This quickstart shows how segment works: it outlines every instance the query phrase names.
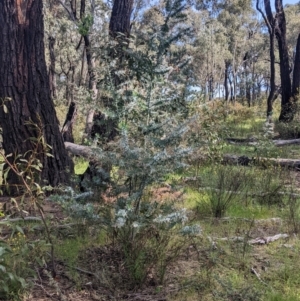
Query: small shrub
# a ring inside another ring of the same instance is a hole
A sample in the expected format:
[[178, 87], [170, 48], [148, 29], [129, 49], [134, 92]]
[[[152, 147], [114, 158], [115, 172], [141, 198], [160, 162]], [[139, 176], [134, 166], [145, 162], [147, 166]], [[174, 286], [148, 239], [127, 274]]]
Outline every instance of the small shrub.
[[13, 265], [7, 259], [12, 257], [13, 253], [10, 247], [7, 244], [3, 243], [0, 246], [0, 300], [4, 300], [12, 298], [17, 298], [22, 290], [25, 289], [26, 285], [24, 278], [20, 277], [16, 272]]
[[171, 205], [159, 205], [158, 203], [148, 201], [142, 202], [139, 212], [135, 211], [128, 201], [119, 200], [115, 213], [115, 220], [112, 226], [111, 231], [112, 240], [120, 247], [123, 254], [126, 267], [130, 277], [129, 282], [134, 286], [140, 286], [148, 281], [154, 282], [159, 284], [163, 283], [165, 273], [167, 268], [179, 255], [185, 244], [187, 238], [199, 234], [201, 230], [199, 226], [183, 226], [188, 219], [186, 209], [176, 209]]
[[286, 123], [277, 121], [275, 124], [275, 131], [279, 133], [281, 139], [296, 139], [300, 138], [300, 122], [299, 124], [300, 118], [300, 111], [298, 110], [295, 115], [293, 121]]
[[224, 167], [220, 167], [211, 171], [215, 174], [215, 185], [208, 190], [209, 193], [211, 210], [214, 217], [219, 218], [223, 217], [229, 208], [236, 199], [241, 198], [241, 194], [246, 182], [245, 171], [243, 170], [237, 170], [233, 168]]

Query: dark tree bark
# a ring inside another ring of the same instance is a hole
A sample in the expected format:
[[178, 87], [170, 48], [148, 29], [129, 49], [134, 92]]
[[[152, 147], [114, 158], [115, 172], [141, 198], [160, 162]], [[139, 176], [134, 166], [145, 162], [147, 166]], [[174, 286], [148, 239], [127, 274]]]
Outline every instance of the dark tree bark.
[[[48, 157], [43, 150], [42, 146], [39, 147], [37, 155], [43, 165], [40, 180], [54, 186], [68, 182], [67, 170], [73, 170], [73, 165], [67, 154], [59, 128], [55, 110], [50, 95], [49, 83], [44, 52], [44, 28], [43, 21], [42, 0], [14, 0], [8, 1], [0, 0], [0, 38], [1, 42], [0, 49], [0, 95], [1, 103], [7, 106], [7, 114], [2, 104], [0, 111], [0, 122], [3, 132], [3, 146], [6, 154], [24, 154], [35, 147], [35, 142], [30, 139], [35, 138], [40, 134], [37, 128], [27, 123], [35, 124], [41, 129], [45, 142], [52, 147], [51, 152], [54, 157]], [[20, 184], [20, 179], [11, 172], [8, 179], [9, 184]], [[11, 101], [4, 101], [9, 97]]]
[[109, 27], [109, 33], [111, 37], [116, 38], [117, 38], [119, 33], [123, 34], [127, 38], [129, 37], [130, 33], [130, 19], [133, 7], [133, 0], [115, 0], [114, 3], [111, 16]]
[[52, 98], [56, 98], [57, 94], [56, 93], [56, 83], [55, 64], [56, 60], [55, 57], [54, 48], [55, 42], [55, 38], [51, 36], [50, 36], [48, 40], [49, 42], [50, 64], [49, 71], [49, 81], [50, 91], [50, 95]]
[[[123, 68], [126, 57], [124, 54], [124, 44], [129, 44], [130, 26], [130, 21], [133, 5], [133, 0], [115, 0], [113, 6], [109, 27], [109, 34], [118, 44], [109, 53], [110, 58], [117, 60], [116, 68], [111, 70], [111, 75], [115, 87], [119, 86], [122, 82], [124, 80], [117, 75], [117, 71]], [[110, 118], [99, 112], [90, 111], [92, 112], [87, 116], [86, 129], [86, 135], [94, 137], [99, 136], [104, 142], [108, 142], [116, 137], [118, 133], [118, 117]], [[111, 110], [115, 110], [113, 99], [102, 98], [102, 102]], [[92, 84], [90, 81], [90, 89], [93, 89]], [[87, 53], [87, 63], [89, 61]], [[87, 52], [88, 51], [89, 47], [86, 47]], [[85, 42], [87, 46], [86, 37]], [[87, 67], [89, 68], [89, 62]]]
[[275, 94], [276, 89], [275, 82], [275, 50], [274, 46], [275, 34], [275, 27], [276, 21], [274, 17], [271, 9], [270, 0], [264, 0], [264, 5], [266, 13], [266, 16], [262, 11], [259, 6], [259, 0], [257, 0], [256, 5], [257, 10], [260, 12], [263, 18], [268, 29], [270, 46], [269, 50], [270, 60], [270, 79], [269, 92], [267, 100], [267, 120], [271, 119], [273, 111], [273, 102]]
[[225, 101], [228, 101], [229, 99], [229, 90], [228, 86], [229, 70], [230, 62], [227, 60], [225, 60], [225, 73], [224, 80], [225, 96]]
[[73, 102], [71, 102], [66, 117], [66, 119], [63, 126], [61, 131], [65, 142], [69, 142], [74, 143], [73, 130], [73, 125], [75, 121], [76, 117], [77, 109], [76, 104]]
[[249, 77], [250, 73], [249, 71], [250, 67], [251, 64], [250, 59], [251, 58], [248, 52], [246, 52], [243, 59], [244, 71], [244, 75], [245, 91], [244, 95], [245, 95], [248, 105], [248, 107], [251, 107], [252, 102], [251, 85], [249, 81]]
[[290, 67], [289, 62], [288, 49], [286, 39], [286, 22], [285, 15], [282, 3], [282, 0], [275, 0], [276, 15], [277, 23], [275, 33], [278, 43], [279, 54], [280, 60], [280, 66], [281, 88], [281, 93], [282, 97], [281, 104], [281, 111], [279, 119], [281, 121], [287, 122], [292, 121], [294, 113], [294, 108], [292, 100], [292, 89], [290, 73]]
[[75, 0], [70, 0], [71, 10], [75, 20], [77, 20], [77, 1]]
[[294, 65], [293, 76], [292, 95], [294, 99], [294, 100], [296, 103], [299, 99], [300, 91], [300, 35], [299, 33], [297, 41], [295, 58]]

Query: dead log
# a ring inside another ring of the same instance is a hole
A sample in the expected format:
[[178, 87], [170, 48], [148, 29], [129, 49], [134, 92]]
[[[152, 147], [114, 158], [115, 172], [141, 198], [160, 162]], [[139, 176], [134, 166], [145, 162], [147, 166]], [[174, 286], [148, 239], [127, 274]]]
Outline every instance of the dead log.
[[97, 154], [97, 148], [93, 148], [88, 146], [79, 145], [69, 142], [65, 142], [65, 146], [68, 151], [75, 155], [84, 157], [89, 161], [89, 165], [86, 171], [80, 177], [80, 191], [84, 192], [89, 191], [93, 186], [97, 186], [100, 190], [102, 189], [106, 189], [108, 184], [110, 181], [110, 175], [111, 165], [109, 161], [103, 162], [100, 157], [99, 150]]
[[81, 156], [89, 160], [90, 161], [100, 161], [96, 153], [96, 150], [89, 146], [80, 145], [69, 142], [66, 142], [64, 143], [67, 150], [68, 151], [74, 155], [79, 156]]
[[247, 166], [251, 165], [266, 166], [266, 167], [270, 165], [274, 166], [278, 166], [289, 169], [300, 170], [300, 160], [298, 159], [273, 158], [259, 157], [252, 157], [252, 158], [245, 156], [241, 156], [229, 154], [225, 154], [223, 157], [223, 162], [224, 164], [235, 165], [240, 165]]
[[296, 139], [284, 140], [279, 139], [277, 140], [273, 140], [274, 145], [278, 147], [284, 146], [287, 145], [291, 145], [300, 144], [300, 139]]
[[[259, 144], [259, 140], [257, 138], [253, 137], [249, 138], [225, 138], [225, 142], [226, 141], [231, 144], [246, 144], [252, 146], [258, 145]], [[273, 140], [269, 140], [275, 145], [273, 146], [279, 147], [287, 145], [295, 145], [300, 144], [300, 139], [291, 139], [287, 140], [279, 139], [275, 139]]]
[[225, 142], [226, 141], [233, 144], [240, 143], [251, 143], [251, 144], [255, 142], [256, 144], [258, 140], [256, 137], [244, 138], [236, 138], [230, 137], [232, 138], [225, 138]]
[[216, 238], [214, 240], [224, 241], [241, 242], [247, 241], [248, 244], [253, 245], [260, 244], [258, 245], [268, 244], [277, 240], [281, 239], [285, 239], [289, 238], [289, 235], [285, 233], [283, 234], [277, 234], [273, 236], [259, 237], [254, 239], [246, 240], [245, 241], [245, 237], [239, 236], [234, 237]]

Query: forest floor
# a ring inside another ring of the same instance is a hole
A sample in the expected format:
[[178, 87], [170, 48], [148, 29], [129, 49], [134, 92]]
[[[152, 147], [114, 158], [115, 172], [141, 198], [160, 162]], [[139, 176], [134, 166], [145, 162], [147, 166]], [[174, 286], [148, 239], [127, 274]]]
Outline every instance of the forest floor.
[[[269, 285], [263, 279], [271, 279], [286, 268], [286, 257], [288, 257], [289, 264], [300, 259], [298, 251], [300, 246], [298, 239], [284, 219], [274, 216], [265, 219], [227, 218], [219, 219], [209, 218], [202, 222], [203, 231], [199, 242], [191, 241], [167, 268], [163, 287], [150, 277], [140, 289], [125, 288], [128, 277], [124, 264], [124, 259], [118, 249], [111, 245], [92, 245], [82, 251], [76, 262], [76, 266], [71, 266], [60, 260], [55, 261], [57, 272], [56, 278], [49, 277], [49, 271], [39, 269], [37, 278], [34, 282], [34, 285], [23, 301], [66, 300], [72, 301], [91, 300], [134, 300], [138, 301], [189, 300], [252, 300], [247, 298], [247, 290], [250, 288], [243, 285], [238, 289], [231, 290], [230, 285], [222, 282], [221, 278], [236, 271], [243, 279], [235, 280], [241, 283], [245, 281], [251, 285], [258, 286], [258, 290], [267, 290]], [[154, 192], [161, 203], [165, 200], [176, 199], [182, 202], [184, 197], [181, 190], [175, 191], [167, 187], [161, 187]], [[48, 201], [44, 206], [45, 213], [57, 223], [65, 218], [59, 206]], [[273, 242], [267, 243], [267, 238], [279, 234], [286, 235]], [[218, 287], [216, 294], [207, 291], [208, 285]], [[250, 239], [260, 239], [259, 243], [248, 244]], [[221, 290], [227, 290], [225, 296], [221, 297]], [[293, 173], [299, 184], [299, 174]], [[124, 286], [121, 284], [124, 278]]]
[[[191, 169], [183, 174], [174, 174], [160, 186], [148, 188], [146, 199], [148, 205], [152, 205], [153, 199], [158, 205], [172, 204], [178, 209], [186, 208], [190, 225], [198, 225], [202, 228], [198, 234], [185, 237], [178, 233], [178, 228], [163, 239], [169, 239], [168, 250], [162, 253], [162, 260], [144, 267], [145, 257], [151, 256], [147, 250], [155, 251], [156, 241], [161, 239], [156, 232], [155, 226], [148, 229], [144, 237], [139, 237], [137, 248], [138, 254], [133, 264], [129, 263], [130, 255], [125, 253], [126, 241], [116, 243], [113, 228], [108, 229], [105, 223], [99, 224], [88, 223], [84, 218], [76, 219], [71, 216], [69, 207], [64, 209], [59, 202], [47, 200], [43, 201], [43, 208], [54, 245], [54, 261], [51, 263], [46, 232], [41, 222], [19, 223], [25, 233], [15, 242], [10, 241], [16, 228], [3, 226], [0, 233], [0, 241], [6, 241], [16, 249], [9, 260], [30, 285], [23, 291], [22, 301], [48, 301], [52, 300], [69, 301], [93, 300], [140, 301], [224, 301], [228, 300], [241, 301], [300, 301], [300, 194], [300, 172], [293, 170], [286, 170], [267, 164], [260, 166], [226, 166], [219, 163], [192, 162]], [[221, 155], [228, 153], [252, 157], [287, 158], [300, 158], [300, 145], [293, 145], [277, 148], [263, 139], [260, 145], [234, 145], [224, 142], [220, 148]], [[247, 138], [253, 135], [263, 136], [264, 121], [262, 117], [257, 118], [257, 109], [247, 115], [237, 113], [226, 121], [232, 137]], [[15, 201], [9, 202], [4, 198], [0, 198], [0, 212], [9, 211], [11, 220], [19, 215], [14, 210]], [[113, 212], [115, 200], [108, 195], [102, 194], [101, 199], [104, 211]], [[37, 212], [25, 208], [26, 215], [41, 217]], [[216, 205], [225, 206], [221, 216], [217, 217]], [[232, 190], [236, 181], [245, 184], [242, 189]], [[100, 206], [98, 198], [93, 204]], [[158, 269], [163, 273], [160, 280]], [[55, 275], [51, 275], [55, 264]], [[7, 217], [1, 216], [0, 223]], [[137, 283], [133, 281], [133, 273], [136, 278]], [[4, 203], [9, 207], [3, 208]]]

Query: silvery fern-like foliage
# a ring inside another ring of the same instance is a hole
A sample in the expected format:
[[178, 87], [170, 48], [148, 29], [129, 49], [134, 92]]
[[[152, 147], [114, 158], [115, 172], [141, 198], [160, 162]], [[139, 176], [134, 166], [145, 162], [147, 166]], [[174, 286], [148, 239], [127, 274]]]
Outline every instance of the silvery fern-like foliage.
[[[123, 200], [128, 206], [123, 208], [116, 205], [114, 223], [117, 228], [130, 223], [143, 224], [136, 215], [146, 216], [141, 213], [143, 206], [142, 201], [145, 190], [150, 185], [164, 183], [166, 175], [186, 167], [186, 157], [192, 152], [192, 148], [183, 139], [190, 129], [190, 124], [194, 119], [189, 116], [188, 103], [188, 85], [187, 76], [190, 59], [184, 52], [184, 38], [192, 32], [183, 24], [185, 19], [185, 6], [181, 0], [165, 1], [165, 2], [165, 6], [162, 10], [163, 22], [152, 28], [143, 25], [135, 30], [135, 35], [129, 43], [129, 48], [124, 49], [124, 62], [118, 63], [117, 59], [107, 60], [107, 74], [102, 75], [99, 85], [103, 93], [111, 103], [100, 108], [107, 116], [116, 118], [118, 122], [119, 136], [107, 146], [100, 144], [95, 150], [95, 156], [99, 156], [99, 161], [110, 164], [113, 168], [111, 190], [117, 200]], [[171, 216], [176, 210], [158, 213], [171, 221]], [[113, 75], [118, 76], [120, 80], [118, 86], [113, 83]], [[126, 216], [122, 215], [122, 210], [126, 210]]]
[[[119, 138], [111, 144], [109, 157], [114, 159], [112, 163], [122, 173], [122, 177], [126, 179], [125, 184], [130, 199], [134, 199], [137, 211], [145, 188], [152, 184], [162, 182], [166, 175], [186, 166], [184, 158], [192, 152], [192, 148], [183, 142], [183, 138], [190, 129], [190, 124], [193, 119], [189, 116], [188, 109], [187, 82], [186, 77], [190, 58], [184, 54], [184, 40], [192, 31], [184, 24], [185, 16], [185, 3], [180, 0], [167, 1], [161, 11], [164, 20], [151, 28], [143, 24], [136, 29], [127, 49], [124, 49], [127, 64], [120, 65], [120, 70], [116, 71], [121, 78], [119, 86], [111, 85], [109, 79], [104, 87], [109, 95], [113, 96], [115, 113], [119, 121]], [[118, 187], [114, 187], [117, 195], [118, 188], [124, 193], [124, 182]]]

